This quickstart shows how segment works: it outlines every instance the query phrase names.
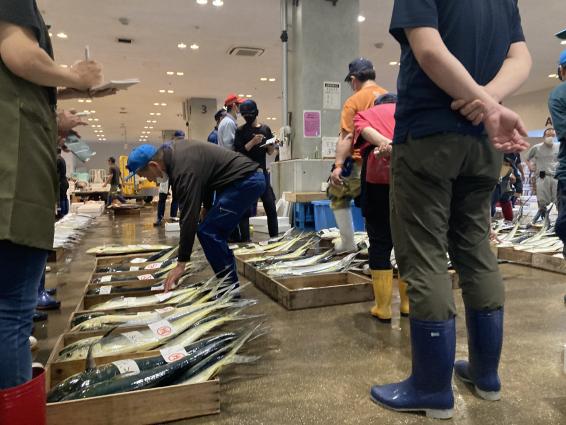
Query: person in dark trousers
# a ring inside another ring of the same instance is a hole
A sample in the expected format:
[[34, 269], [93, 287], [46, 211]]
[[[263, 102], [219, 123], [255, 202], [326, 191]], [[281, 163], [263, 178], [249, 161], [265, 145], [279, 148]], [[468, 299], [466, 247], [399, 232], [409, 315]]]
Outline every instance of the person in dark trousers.
[[[168, 180], [159, 183], [159, 196], [157, 208], [157, 220], [154, 224], [155, 228], [161, 225], [165, 214], [166, 203], [167, 199], [170, 189], [170, 185]], [[176, 199], [173, 196], [172, 198], [170, 210], [170, 218], [177, 218], [178, 208], [178, 204]]]
[[512, 197], [518, 190], [515, 186], [517, 182], [516, 174], [514, 166], [516, 159], [514, 154], [504, 154], [503, 163], [501, 168], [499, 180], [492, 194], [491, 209], [491, 218], [495, 216], [496, 212], [497, 202], [500, 205], [504, 219], [508, 221], [513, 221], [513, 212]]
[[[247, 123], [236, 129], [235, 142], [235, 150], [245, 155], [257, 163], [261, 170], [263, 171], [266, 183], [266, 190], [261, 196], [262, 203], [267, 217], [268, 228], [270, 237], [274, 237], [278, 235], [278, 220], [276, 206], [276, 198], [270, 183], [270, 176], [267, 170], [266, 161], [266, 154], [272, 155], [275, 150], [274, 142], [266, 146], [266, 141], [274, 138], [271, 130], [266, 124], [261, 124], [258, 120], [259, 111], [256, 102], [252, 100], [246, 100], [240, 106], [240, 113]], [[244, 216], [240, 224], [240, 229], [242, 241], [246, 242], [250, 240], [249, 223], [249, 214]]]
[[[369, 250], [369, 262], [372, 278], [374, 295], [376, 304], [371, 310], [371, 314], [381, 322], [390, 323], [392, 316], [391, 307], [393, 283], [393, 271], [390, 259], [393, 247], [390, 225], [389, 196], [389, 178], [391, 145], [395, 124], [395, 113], [397, 98], [395, 94], [385, 94], [378, 98], [374, 107], [356, 114], [354, 118], [354, 148], [359, 150], [363, 160], [361, 174], [361, 206], [370, 243]], [[409, 313], [409, 303], [406, 290], [406, 283], [399, 278], [400, 312], [403, 317], [407, 317]]]
[[[3, 274], [0, 285], [0, 388], [2, 395], [0, 406], [0, 416], [11, 423], [44, 423], [45, 419], [45, 402], [44, 375], [40, 374], [32, 381], [32, 361], [29, 342], [33, 324], [32, 320], [37, 302], [38, 287], [45, 267], [48, 250], [53, 248], [55, 208], [58, 199], [57, 162], [56, 152], [58, 126], [62, 129], [66, 124], [56, 122], [57, 87], [73, 88], [83, 93], [102, 82], [101, 68], [97, 63], [81, 61], [66, 69], [60, 67], [53, 61], [53, 51], [48, 31], [35, 0], [0, 1], [0, 100], [0, 167], [2, 174], [0, 181], [0, 264]], [[21, 417], [25, 414], [27, 422]]]
[[57, 150], [57, 172], [59, 184], [58, 212], [57, 216], [58, 220], [68, 214], [69, 210], [69, 202], [68, 198], [67, 193], [69, 186], [68, 180], [66, 174], [66, 163], [64, 159], [61, 155], [61, 150], [59, 147]]
[[[473, 385], [478, 395], [487, 400], [500, 399], [499, 360], [503, 338], [504, 289], [497, 261], [489, 246], [491, 194], [498, 179], [503, 152], [518, 152], [529, 148], [526, 129], [518, 115], [499, 103], [517, 90], [528, 77], [532, 62], [524, 38], [516, 0], [445, 1], [441, 0], [395, 0], [390, 32], [401, 45], [400, 73], [398, 79], [398, 98], [391, 164], [391, 223], [395, 254], [401, 276], [407, 281], [410, 304], [410, 321], [412, 372], [408, 379], [398, 383], [372, 386], [370, 394], [373, 401], [392, 410], [425, 412], [428, 417], [445, 419], [453, 416], [454, 400], [452, 388], [453, 369], [458, 378]], [[469, 361], [455, 362], [456, 333], [453, 291], [447, 268], [447, 251], [459, 276], [465, 306], [468, 337]]]
[[121, 182], [122, 178], [120, 169], [116, 164], [116, 159], [113, 157], [109, 157], [108, 160], [109, 169], [107, 178], [103, 185], [104, 188], [110, 183], [110, 189], [107, 200], [106, 206], [110, 206], [115, 198], [121, 203], [125, 203], [126, 199], [121, 195]]
[[214, 144], [218, 144], [218, 128], [221, 121], [223, 120], [227, 113], [225, 109], [219, 109], [221, 110], [217, 111], [214, 117], [216, 124], [214, 128], [209, 135], [207, 139], [207, 141]]
[[[181, 213], [181, 225], [178, 260], [178, 265], [168, 275], [165, 284], [165, 289], [170, 290], [182, 275], [190, 258], [195, 238], [197, 234], [205, 255], [215, 273], [220, 277], [228, 275], [229, 282], [237, 283], [238, 279], [234, 256], [227, 243], [228, 237], [251, 207], [265, 191], [266, 185], [264, 176], [257, 163], [240, 154], [206, 142], [191, 141], [170, 147], [166, 146], [159, 148], [149, 145], [142, 145], [133, 150], [129, 156], [127, 167], [131, 174], [128, 178], [136, 174], [151, 181], [160, 182], [168, 178], [176, 198], [179, 202]], [[201, 215], [201, 206], [214, 190], [217, 194], [216, 201], [212, 207]]]

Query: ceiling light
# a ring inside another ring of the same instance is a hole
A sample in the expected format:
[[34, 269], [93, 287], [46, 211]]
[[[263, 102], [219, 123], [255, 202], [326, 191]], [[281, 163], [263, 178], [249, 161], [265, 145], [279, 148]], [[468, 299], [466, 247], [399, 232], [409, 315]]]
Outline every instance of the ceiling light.
[[366, 19], [366, 17], [362, 15], [358, 15], [357, 21], [361, 23], [365, 21]]
[[87, 121], [93, 121], [93, 119], [92, 118], [88, 118]]
[[147, 129], [148, 127], [149, 126], [144, 126], [144, 129]]
[[92, 100], [90, 99], [86, 99], [85, 102], [88, 103], [92, 103]]
[[146, 120], [146, 123], [151, 123], [151, 120]]
[[218, 7], [224, 6], [222, 5], [224, 4], [223, 0], [213, 0], [212, 5]]
[[208, 2], [208, 0], [196, 0], [197, 4], [202, 5], [206, 5]]
[[96, 118], [93, 120], [97, 122], [100, 120], [97, 118]]
[[155, 120], [150, 121], [153, 123], [157, 123], [157, 121]]
[[63, 39], [67, 39], [68, 37], [69, 36], [65, 33], [63, 32], [59, 32], [61, 33], [57, 33], [57, 37]]
[[248, 94], [244, 97], [248, 98], [252, 98], [253, 96], [250, 94]]
[[157, 116], [161, 116], [162, 114], [158, 112], [159, 113], [154, 114]]
[[95, 110], [91, 110], [91, 111], [89, 112], [93, 114], [97, 112]]
[[561, 41], [561, 45], [566, 45], [566, 40], [562, 40], [564, 41]]
[[199, 45], [193, 43], [190, 47], [192, 50], [197, 50], [199, 49]]
[[388, 63], [390, 64], [388, 65], [395, 66], [399, 63], [396, 61], [392, 61]]
[[167, 71], [166, 74], [169, 75], [173, 75], [176, 74], [172, 71]]
[[167, 104], [166, 103], [162, 103], [159, 105], [163, 106], [167, 106]]
[[107, 141], [107, 139], [105, 138], [103, 138], [102, 141]]
[[262, 77], [261, 76], [260, 81], [266, 81], [269, 79], [266, 77]]
[[154, 116], [156, 114], [152, 112], [153, 113], [149, 113], [150, 116]]
[[187, 45], [186, 44], [181, 42], [182, 43], [178, 43], [177, 47], [180, 49], [186, 49]]
[[68, 65], [65, 64], [61, 64], [60, 67], [64, 68], [68, 68]]
[[238, 97], [245, 97], [245, 95], [243, 94], [238, 94]]
[[97, 125], [97, 128], [101, 128], [101, 125]]
[[78, 99], [79, 104], [80, 103], [84, 103], [84, 99]]
[[152, 104], [155, 106], [159, 106], [159, 104], [160, 103], [156, 102]]
[[153, 129], [154, 127], [153, 126], [149, 126], [149, 129]]
[[167, 93], [170, 94], [174, 94], [174, 90], [167, 90]]
[[550, 74], [549, 73], [548, 78], [558, 78], [558, 75], [556, 74]]
[[277, 120], [277, 118], [276, 117], [272, 117], [272, 120]]
[[160, 93], [165, 93], [165, 90], [164, 89], [160, 89], [159, 92]]
[[276, 80], [276, 78], [269, 78], [269, 82], [275, 82]]
[[53, 35], [50, 31], [49, 33], [49, 37], [52, 37]]
[[176, 72], [176, 75], [179, 76], [183, 76], [184, 74], [184, 72]]
[[266, 117], [266, 120], [271, 120], [271, 117]]

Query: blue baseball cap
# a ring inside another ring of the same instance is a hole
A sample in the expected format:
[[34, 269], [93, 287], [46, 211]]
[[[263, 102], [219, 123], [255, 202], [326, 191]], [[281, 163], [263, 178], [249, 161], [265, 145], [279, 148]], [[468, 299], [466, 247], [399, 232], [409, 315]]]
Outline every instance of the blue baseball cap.
[[566, 50], [564, 50], [560, 55], [559, 62], [558, 62], [560, 66], [566, 65]]
[[185, 138], [185, 132], [181, 130], [176, 130], [174, 134], [174, 137], [177, 138]]
[[566, 29], [565, 29], [561, 31], [554, 35], [560, 39], [566, 40]]
[[146, 166], [155, 155], [159, 149], [154, 146], [149, 144], [143, 144], [133, 149], [128, 158], [127, 167], [130, 172], [130, 174], [126, 177], [126, 181], [131, 178], [140, 170]]
[[352, 61], [349, 65], [349, 72], [345, 79], [346, 82], [349, 82], [351, 77], [352, 76], [361, 72], [374, 69], [374, 66], [372, 62], [365, 58], [361, 57]]

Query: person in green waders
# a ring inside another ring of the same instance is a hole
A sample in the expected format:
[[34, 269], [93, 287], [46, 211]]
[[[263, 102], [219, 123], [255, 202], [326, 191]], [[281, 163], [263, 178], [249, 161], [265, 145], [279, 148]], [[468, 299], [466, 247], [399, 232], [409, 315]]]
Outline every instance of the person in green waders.
[[0, 251], [0, 268], [4, 272], [0, 284], [0, 396], [0, 423], [23, 424], [44, 424], [45, 399], [43, 391], [43, 373], [32, 379], [32, 362], [28, 340], [32, 330], [32, 319], [37, 301], [38, 287], [45, 267], [47, 251], [53, 247], [55, 209], [58, 187], [56, 166], [58, 129], [62, 134], [77, 124], [77, 120], [61, 113], [61, 121], [58, 126], [56, 111], [56, 98], [86, 97], [90, 88], [102, 83], [102, 68], [95, 61], [81, 61], [66, 69], [54, 63], [50, 37], [35, 0], [0, 0]]

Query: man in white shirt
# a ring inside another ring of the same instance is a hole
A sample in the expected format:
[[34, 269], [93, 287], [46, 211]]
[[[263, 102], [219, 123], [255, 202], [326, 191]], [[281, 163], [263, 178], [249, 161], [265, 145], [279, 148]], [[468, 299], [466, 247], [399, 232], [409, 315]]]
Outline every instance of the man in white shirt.
[[554, 177], [558, 163], [559, 143], [555, 143], [556, 135], [554, 128], [547, 128], [544, 133], [544, 142], [533, 146], [530, 150], [527, 156], [527, 160], [530, 170], [536, 175], [536, 192], [539, 209], [532, 223], [546, 216], [547, 206], [551, 203], [555, 203], [557, 194], [557, 181]]
[[239, 113], [239, 106], [244, 100], [233, 94], [229, 94], [225, 100], [224, 105], [227, 111], [226, 115], [220, 123], [218, 127], [218, 145], [233, 151], [235, 150], [234, 145], [235, 135], [237, 127], [237, 117]]

